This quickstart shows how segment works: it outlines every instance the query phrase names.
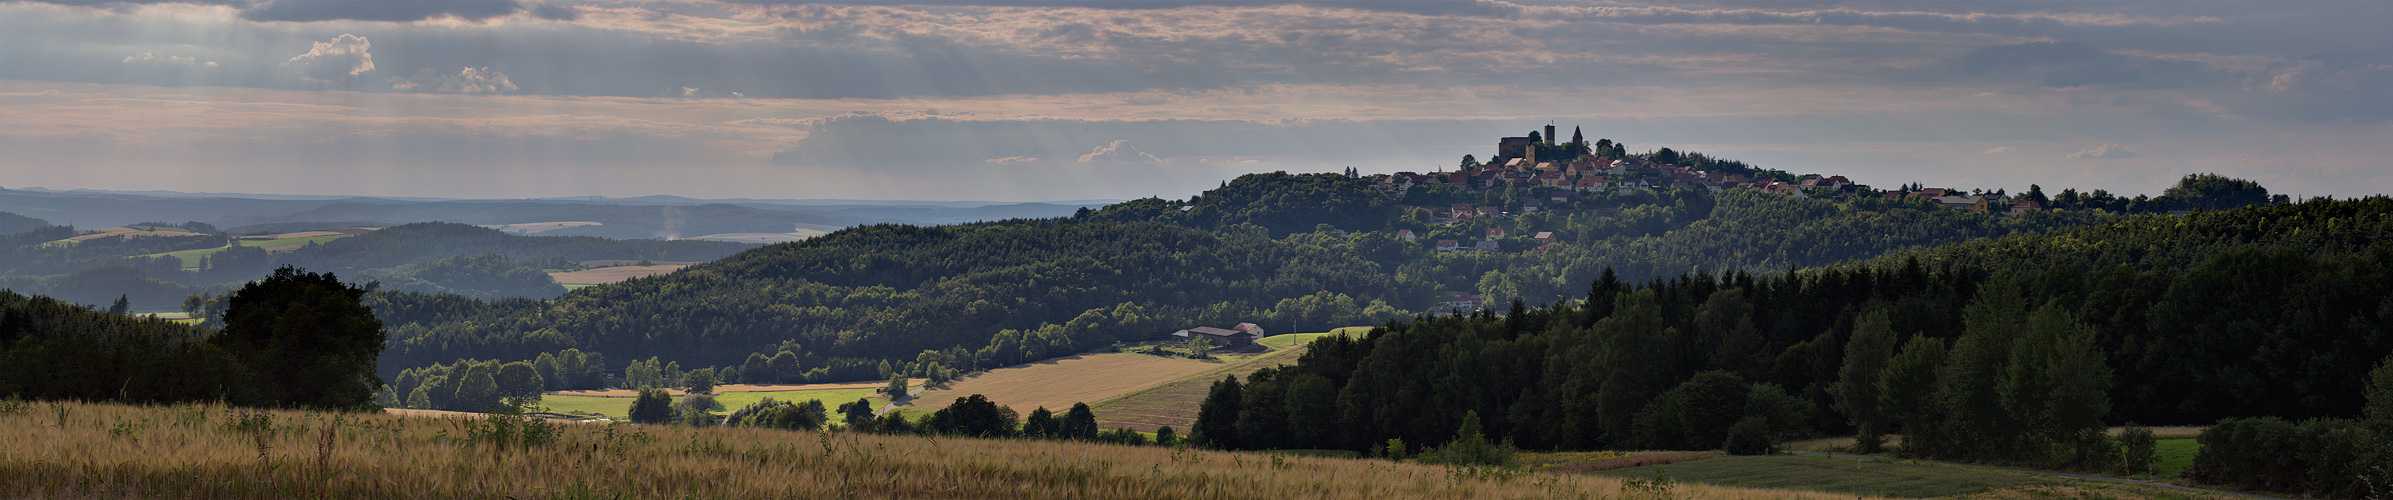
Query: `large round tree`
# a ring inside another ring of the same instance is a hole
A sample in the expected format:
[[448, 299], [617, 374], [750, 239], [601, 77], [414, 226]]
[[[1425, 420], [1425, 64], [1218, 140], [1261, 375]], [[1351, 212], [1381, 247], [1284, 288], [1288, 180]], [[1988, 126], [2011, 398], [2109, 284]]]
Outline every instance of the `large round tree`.
[[222, 334], [211, 340], [239, 358], [254, 377], [247, 400], [261, 405], [361, 411], [379, 409], [373, 396], [383, 383], [374, 370], [386, 336], [381, 323], [360, 300], [366, 290], [341, 283], [332, 273], [311, 273], [285, 265], [267, 278], [244, 285], [228, 299]]

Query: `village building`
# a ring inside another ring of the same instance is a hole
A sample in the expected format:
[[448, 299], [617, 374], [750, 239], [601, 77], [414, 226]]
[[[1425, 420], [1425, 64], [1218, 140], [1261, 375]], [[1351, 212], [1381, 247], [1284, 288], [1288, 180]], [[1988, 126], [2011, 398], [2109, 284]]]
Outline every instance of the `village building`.
[[1197, 338], [1210, 338], [1217, 345], [1227, 347], [1239, 347], [1252, 345], [1267, 334], [1263, 328], [1252, 323], [1241, 323], [1235, 327], [1228, 329], [1201, 326], [1175, 332], [1173, 336], [1193, 340]]

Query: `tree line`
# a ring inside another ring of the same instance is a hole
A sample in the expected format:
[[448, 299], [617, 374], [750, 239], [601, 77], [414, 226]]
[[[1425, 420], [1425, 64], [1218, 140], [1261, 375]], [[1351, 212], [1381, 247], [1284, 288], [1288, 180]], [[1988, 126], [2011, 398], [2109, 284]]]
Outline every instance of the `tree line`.
[[0, 393], [34, 398], [155, 403], [220, 401], [238, 405], [353, 410], [376, 409], [375, 394], [382, 384], [374, 367], [385, 340], [380, 323], [359, 300], [365, 290], [338, 280], [335, 276], [286, 268], [231, 292], [220, 330], [106, 313], [55, 299], [0, 291]]
[[2112, 446], [2091, 432], [2108, 424], [2205, 425], [2227, 418], [2349, 418], [2366, 406], [2361, 377], [2393, 355], [2393, 247], [2385, 244], [2393, 200], [2323, 200], [2176, 216], [2139, 216], [2099, 225], [1905, 252], [1869, 261], [1763, 277], [1735, 272], [1629, 282], [1603, 272], [1583, 302], [1395, 322], [1362, 339], [1327, 338], [1315, 344], [1297, 364], [1217, 386], [1195, 431], [1206, 444], [1233, 448], [1334, 448], [1368, 451], [1392, 437], [1412, 444], [1450, 442], [1466, 414], [1479, 416], [1489, 437], [1527, 449], [1720, 448], [1739, 425], [1774, 438], [1827, 433], [1904, 434], [1904, 452], [1929, 457], [2067, 467], [2111, 459]]

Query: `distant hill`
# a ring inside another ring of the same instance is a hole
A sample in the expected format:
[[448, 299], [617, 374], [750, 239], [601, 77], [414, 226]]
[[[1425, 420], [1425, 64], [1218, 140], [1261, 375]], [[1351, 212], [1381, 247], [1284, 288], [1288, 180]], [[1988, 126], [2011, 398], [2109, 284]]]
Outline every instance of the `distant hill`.
[[399, 225], [354, 236], [307, 246], [274, 257], [275, 265], [293, 265], [318, 271], [348, 271], [388, 268], [454, 257], [493, 254], [518, 262], [613, 260], [708, 261], [756, 247], [748, 244], [708, 241], [619, 240], [593, 237], [518, 236], [478, 226], [450, 223], [420, 223]]
[[853, 225], [888, 221], [804, 212], [768, 210], [725, 204], [678, 206], [636, 206], [514, 202], [440, 202], [399, 204], [334, 203], [299, 212], [279, 215], [235, 217], [217, 221], [219, 226], [242, 226], [276, 222], [317, 221], [363, 221], [390, 224], [436, 221], [472, 224], [501, 224], [560, 221], [593, 221], [601, 225], [563, 229], [542, 233], [548, 235], [593, 236], [622, 239], [645, 238], [664, 239], [722, 233], [789, 232], [801, 227], [830, 230]]
[[48, 221], [7, 212], [0, 212], [0, 234], [16, 234], [51, 225]]

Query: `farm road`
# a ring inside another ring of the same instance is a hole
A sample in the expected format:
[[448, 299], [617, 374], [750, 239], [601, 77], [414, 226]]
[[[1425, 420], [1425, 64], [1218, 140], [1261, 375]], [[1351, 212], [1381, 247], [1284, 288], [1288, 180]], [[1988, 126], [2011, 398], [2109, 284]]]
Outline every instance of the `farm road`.
[[898, 406], [908, 403], [917, 396], [929, 388], [927, 383], [915, 387], [908, 392], [904, 398], [893, 398], [890, 403], [886, 405], [874, 413], [875, 418], [895, 410]]
[[2031, 469], [1981, 465], [1965, 463], [1910, 459], [1896, 459], [1888, 457], [1842, 453], [1814, 452], [1795, 451], [1791, 454], [1847, 458], [1903, 460], [1916, 462], [2002, 470], [2067, 478], [2091, 481], [2141, 485], [2245, 498], [2269, 500], [2288, 500], [2283, 498], [2227, 491], [2191, 487], [2159, 482]]

